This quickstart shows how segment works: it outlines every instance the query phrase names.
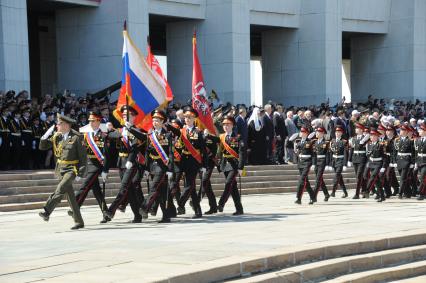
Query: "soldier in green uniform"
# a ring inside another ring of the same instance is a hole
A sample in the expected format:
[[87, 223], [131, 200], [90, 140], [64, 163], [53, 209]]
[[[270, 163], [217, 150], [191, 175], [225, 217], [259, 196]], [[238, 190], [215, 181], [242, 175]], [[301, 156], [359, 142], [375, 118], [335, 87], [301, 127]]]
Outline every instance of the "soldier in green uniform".
[[53, 151], [57, 159], [55, 171], [60, 181], [54, 193], [48, 199], [44, 207], [44, 211], [38, 214], [47, 222], [50, 215], [66, 194], [68, 202], [73, 212], [73, 217], [76, 224], [71, 229], [79, 229], [84, 227], [84, 223], [80, 213], [80, 209], [76, 201], [72, 184], [74, 180], [78, 181], [86, 175], [87, 161], [87, 156], [82, 137], [79, 133], [71, 129], [71, 127], [75, 120], [57, 113], [57, 117], [58, 121], [57, 126], [57, 131], [53, 135], [54, 129], [53, 125], [41, 138], [40, 143], [40, 150], [47, 150], [53, 147]]

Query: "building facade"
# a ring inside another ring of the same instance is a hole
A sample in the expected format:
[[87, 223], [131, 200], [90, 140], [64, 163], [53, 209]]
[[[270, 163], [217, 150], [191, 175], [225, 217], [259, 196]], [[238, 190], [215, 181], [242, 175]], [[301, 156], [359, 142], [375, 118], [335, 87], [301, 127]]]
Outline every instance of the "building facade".
[[190, 97], [192, 74], [192, 34], [196, 29], [198, 40], [198, 50], [207, 89], [214, 88], [222, 100], [237, 103], [250, 103], [250, 60], [254, 57], [262, 59], [263, 99], [294, 105], [317, 104], [328, 101], [332, 103], [340, 101], [342, 92], [342, 59], [349, 60], [352, 101], [363, 101], [371, 94], [376, 97], [412, 100], [426, 98], [426, 0], [172, 0], [44, 0], [0, 0], [0, 89], [30, 89], [35, 94], [68, 89], [81, 95], [101, 89], [120, 80], [123, 23], [126, 19], [130, 35], [144, 53], [149, 33], [157, 34], [152, 43], [159, 46], [158, 51], [167, 57], [168, 79], [177, 100], [185, 103]]

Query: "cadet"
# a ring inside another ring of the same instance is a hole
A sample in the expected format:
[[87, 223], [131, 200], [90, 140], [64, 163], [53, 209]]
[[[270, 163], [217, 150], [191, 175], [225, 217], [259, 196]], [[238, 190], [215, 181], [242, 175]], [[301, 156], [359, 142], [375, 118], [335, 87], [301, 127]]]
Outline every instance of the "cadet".
[[400, 129], [400, 136], [395, 139], [394, 147], [396, 151], [396, 161], [397, 167], [400, 177], [400, 183], [399, 198], [402, 199], [404, 193], [407, 198], [411, 197], [410, 187], [408, 178], [410, 169], [414, 167], [414, 153], [415, 155], [414, 145], [413, 141], [408, 137], [409, 126], [403, 124]]
[[[399, 184], [396, 175], [395, 171], [396, 163], [396, 153], [394, 145], [395, 141], [395, 128], [392, 126], [388, 126], [386, 130], [386, 138], [384, 142], [384, 149], [385, 153], [384, 160], [385, 174], [385, 178], [384, 185], [385, 189], [386, 197], [390, 197], [392, 195], [397, 195], [399, 190]], [[391, 186], [395, 190], [392, 194]]]
[[[416, 153], [415, 166], [418, 170], [420, 176], [419, 177], [420, 186], [419, 187], [419, 195], [418, 200], [424, 200], [426, 193], [426, 124], [422, 123], [419, 127], [419, 133], [420, 137], [415, 141], [414, 145]], [[413, 180], [416, 181], [418, 180]]]
[[315, 197], [314, 192], [311, 187], [308, 176], [312, 163], [313, 149], [312, 145], [312, 141], [307, 138], [309, 134], [308, 128], [302, 126], [300, 130], [300, 138], [295, 140], [294, 149], [295, 147], [295, 152], [298, 156], [298, 167], [300, 175], [297, 192], [297, 200], [294, 202], [297, 204], [301, 204], [301, 201], [303, 193], [306, 189], [308, 191], [310, 198], [310, 204], [314, 204]]
[[324, 136], [326, 133], [325, 127], [320, 127], [316, 129], [316, 139], [314, 139], [312, 144], [313, 146], [313, 160], [312, 164], [313, 164], [316, 177], [316, 182], [314, 190], [314, 197], [313, 202], [317, 202], [317, 196], [320, 189], [323, 191], [325, 197], [324, 201], [327, 202], [330, 196], [327, 189], [326, 185], [324, 181], [323, 175], [325, 168], [329, 162], [329, 142], [325, 140]]
[[11, 154], [10, 141], [9, 116], [9, 112], [8, 106], [4, 106], [6, 107], [1, 108], [0, 119], [0, 169], [2, 170], [6, 170], [10, 168], [10, 152]]
[[367, 166], [370, 171], [370, 176], [367, 185], [367, 193], [370, 193], [374, 187], [377, 189], [377, 197], [379, 203], [385, 200], [382, 181], [383, 179], [383, 173], [385, 172], [385, 168], [383, 167], [384, 149], [384, 144], [381, 142], [379, 140], [381, 134], [376, 130], [372, 129], [370, 132], [370, 141], [366, 144], [366, 149], [368, 160], [369, 160]]
[[357, 181], [356, 188], [356, 192], [353, 199], [359, 199], [360, 192], [362, 187], [362, 192], [365, 193], [366, 189], [366, 184], [367, 180], [364, 179], [364, 173], [367, 162], [366, 149], [366, 142], [370, 136], [364, 134], [365, 128], [362, 124], [357, 122], [355, 125], [355, 136], [350, 138], [349, 143], [349, 159], [348, 166], [350, 167], [353, 165]]
[[46, 150], [52, 148], [57, 159], [55, 171], [60, 181], [54, 193], [48, 199], [44, 207], [44, 211], [38, 214], [47, 222], [50, 215], [58, 204], [60, 203], [64, 195], [66, 195], [70, 206], [73, 212], [73, 217], [76, 224], [71, 229], [79, 229], [84, 227], [84, 223], [80, 213], [80, 208], [77, 203], [75, 197], [72, 184], [74, 180], [79, 181], [86, 173], [87, 157], [82, 138], [79, 133], [70, 128], [76, 121], [68, 117], [62, 115], [58, 113], [57, 116], [58, 121], [57, 128], [57, 132], [51, 137], [50, 137], [54, 131], [54, 126], [51, 126], [41, 138], [40, 145], [40, 150]]
[[32, 132], [30, 116], [31, 116], [30, 112], [30, 108], [26, 108], [22, 110], [22, 116], [20, 120], [21, 135], [22, 139], [21, 158], [21, 169], [33, 169], [34, 155], [33, 157], [32, 153], [33, 133]]
[[344, 132], [344, 128], [340, 126], [336, 126], [335, 133], [336, 137], [330, 141], [330, 146], [332, 157], [332, 166], [335, 172], [335, 176], [333, 180], [333, 190], [331, 196], [335, 198], [335, 193], [339, 184], [342, 189], [344, 194], [343, 194], [342, 198], [346, 198], [348, 195], [344, 182], [342, 174], [342, 171], [346, 171], [346, 167], [348, 156], [348, 144], [347, 140], [341, 138]]

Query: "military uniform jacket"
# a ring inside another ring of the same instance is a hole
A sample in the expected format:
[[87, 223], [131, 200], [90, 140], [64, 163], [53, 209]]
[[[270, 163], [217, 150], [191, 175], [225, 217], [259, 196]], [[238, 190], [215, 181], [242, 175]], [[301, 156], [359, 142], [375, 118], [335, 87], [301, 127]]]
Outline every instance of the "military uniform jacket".
[[[246, 152], [246, 148], [244, 142], [240, 136], [232, 132], [231, 135], [226, 135], [225, 140], [226, 144], [239, 156], [236, 159], [226, 148], [220, 139], [216, 137], [220, 142], [219, 151], [218, 149], [220, 163], [219, 161], [221, 171], [226, 172], [234, 170], [240, 170], [244, 169], [245, 161], [247, 156]], [[211, 136], [213, 139], [215, 137]]]
[[[126, 169], [125, 165], [127, 161], [131, 162], [132, 164], [136, 165], [138, 160], [138, 153], [144, 154], [144, 149], [146, 146], [146, 135], [141, 133], [137, 138], [135, 134], [137, 132], [136, 128], [132, 127], [128, 131], [126, 128], [122, 128], [116, 129], [108, 133], [107, 137], [110, 138], [120, 140], [116, 143], [116, 147], [119, 154], [117, 161], [117, 167], [121, 169]], [[123, 131], [127, 131], [125, 135], [127, 137], [127, 141], [123, 137]]]
[[332, 160], [333, 166], [337, 167], [342, 166], [346, 166], [348, 158], [348, 141], [344, 139], [332, 139], [330, 143], [330, 152], [331, 156], [330, 159]]
[[363, 143], [363, 139], [366, 135], [361, 135], [359, 139], [357, 136], [356, 136], [349, 139], [349, 156], [348, 160], [353, 163], [360, 164], [364, 164], [367, 162], [366, 147], [366, 143]]
[[218, 142], [218, 140], [213, 138], [215, 136], [207, 135], [203, 137], [204, 138], [206, 146], [206, 151], [208, 158], [208, 168], [213, 168], [217, 165], [217, 157], [216, 157], [218, 149], [218, 144], [220, 143], [220, 139]]
[[305, 168], [312, 165], [313, 157], [313, 147], [312, 140], [307, 139], [309, 138], [303, 139], [299, 138], [295, 140], [294, 148], [296, 153], [298, 157], [298, 167], [301, 168]]
[[[110, 159], [108, 150], [107, 141], [107, 136], [100, 130], [94, 133], [90, 132], [85, 134], [85, 139], [84, 139], [88, 160], [88, 172], [95, 172], [102, 168], [102, 172], [108, 173], [110, 164], [109, 163], [109, 159]], [[101, 153], [104, 158], [102, 162], [99, 161], [92, 149], [89, 145], [88, 139], [88, 135], [92, 135], [93, 139]]]
[[9, 126], [10, 132], [12, 137], [19, 138], [20, 140], [21, 136], [21, 129], [19, 121], [16, 121], [13, 117], [9, 122]]
[[426, 165], [426, 137], [420, 137], [414, 141], [415, 153], [415, 162], [416, 162], [418, 167], [422, 167]]
[[61, 133], [55, 132], [51, 138], [45, 140], [41, 140], [39, 146], [40, 150], [47, 150], [53, 147], [53, 151], [57, 160], [55, 171], [57, 176], [61, 176], [65, 174], [65, 173], [74, 172], [76, 176], [83, 177], [86, 175], [87, 167], [87, 157], [86, 150], [83, 144], [84, 143], [83, 138], [78, 132], [74, 130], [70, 130], [66, 140], [63, 139], [63, 135]]
[[323, 138], [322, 140], [315, 139], [312, 141], [313, 151], [313, 165], [320, 166], [325, 166], [329, 165], [330, 161], [329, 148], [329, 141], [328, 141]]
[[379, 168], [383, 167], [384, 157], [384, 145], [383, 143], [379, 141], [373, 143], [372, 141], [368, 142], [366, 148], [368, 160], [368, 168]]
[[159, 143], [163, 149], [169, 160], [168, 164], [165, 164], [162, 160], [154, 145], [151, 140], [152, 139], [147, 138], [147, 144], [145, 157], [147, 161], [147, 165], [151, 172], [156, 169], [154, 167], [158, 166], [163, 170], [170, 172], [173, 172], [174, 168], [173, 169], [174, 163], [174, 158], [172, 150], [172, 142], [171, 135], [166, 130], [162, 128], [162, 129], [158, 131], [154, 131], [154, 129], [150, 130], [148, 135], [154, 132], [156, 136]]
[[20, 124], [22, 136], [22, 140], [24, 141], [26, 147], [30, 147], [32, 146], [33, 136], [30, 120], [28, 120], [25, 118], [21, 118], [20, 120]]
[[390, 164], [396, 163], [396, 151], [394, 145], [395, 141], [395, 137], [394, 137], [390, 139], [388, 138], [383, 142], [384, 148], [384, 162], [383, 167], [389, 167], [389, 163]]
[[0, 119], [0, 136], [2, 139], [2, 144], [4, 144], [8, 146], [10, 133], [9, 124], [9, 120], [1, 116]]
[[396, 151], [396, 161], [398, 168], [405, 168], [411, 165], [412, 164], [414, 164], [414, 160], [415, 152], [413, 140], [408, 137], [403, 138], [401, 137], [397, 137], [394, 143], [394, 147]]

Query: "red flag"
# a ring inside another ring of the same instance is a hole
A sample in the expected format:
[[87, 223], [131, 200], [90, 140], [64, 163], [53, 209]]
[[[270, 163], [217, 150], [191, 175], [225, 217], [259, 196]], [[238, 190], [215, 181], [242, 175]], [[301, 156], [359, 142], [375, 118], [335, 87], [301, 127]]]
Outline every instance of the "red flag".
[[212, 115], [211, 107], [207, 97], [207, 94], [204, 85], [204, 81], [202, 73], [201, 66], [199, 62], [196, 44], [196, 35], [194, 31], [193, 40], [193, 66], [192, 89], [192, 105], [194, 109], [198, 112], [198, 117], [199, 127], [202, 129], [208, 129], [209, 132], [216, 135], [217, 134], [216, 129], [213, 122]]

